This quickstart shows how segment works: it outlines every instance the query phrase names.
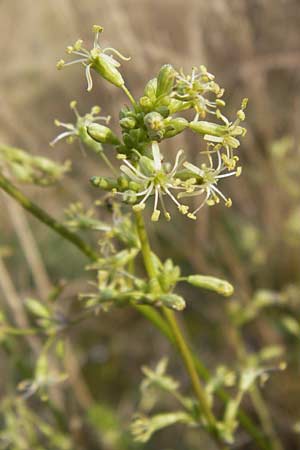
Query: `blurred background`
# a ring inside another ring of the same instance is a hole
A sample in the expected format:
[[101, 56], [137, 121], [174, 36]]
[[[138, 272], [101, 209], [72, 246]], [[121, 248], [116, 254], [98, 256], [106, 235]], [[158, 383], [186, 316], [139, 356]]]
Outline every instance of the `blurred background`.
[[[90, 43], [92, 24], [100, 24], [106, 29], [101, 41], [132, 57], [130, 62], [122, 64], [123, 74], [132, 92], [140, 96], [145, 83], [157, 73], [161, 65], [168, 62], [189, 72], [192, 66], [205, 64], [225, 91], [228, 116], [233, 118], [243, 97], [249, 97], [246, 124], [248, 131], [239, 151], [244, 171], [239, 179], [225, 182], [222, 190], [232, 198], [234, 206], [229, 210], [222, 205], [203, 209], [196, 223], [180, 217], [170, 223], [162, 222], [151, 229], [153, 244], [163, 258], [173, 257], [185, 273], [199, 273], [226, 277], [235, 287], [234, 300], [225, 300], [193, 290], [186, 290], [188, 306], [184, 314], [195, 349], [212, 371], [219, 364], [235, 364], [238, 357], [228, 317], [228, 302], [238, 302], [246, 308], [260, 295], [266, 295], [271, 306], [263, 309], [255, 320], [246, 324], [242, 332], [246, 349], [250, 353], [271, 345], [282, 346], [288, 366], [284, 372], [274, 374], [263, 390], [276, 429], [286, 450], [299, 449], [300, 393], [300, 156], [299, 133], [300, 95], [300, 0], [121, 0], [1, 0], [0, 5], [1, 64], [0, 79], [0, 141], [58, 161], [71, 159], [73, 169], [59, 185], [50, 188], [22, 187], [31, 198], [60, 220], [70, 202], [79, 201], [90, 207], [98, 194], [88, 183], [89, 176], [104, 173], [96, 155], [83, 154], [77, 145], [58, 144], [53, 150], [48, 143], [59, 133], [52, 120], [74, 121], [69, 102], [76, 98], [80, 112], [85, 113], [95, 104], [101, 104], [103, 114], [112, 116], [111, 126], [117, 125], [118, 111], [126, 100], [120, 91], [94, 76], [94, 90], [87, 94], [84, 74], [79, 65], [58, 72], [54, 65], [64, 54], [64, 49], [79, 37]], [[135, 446], [125, 431], [139, 399], [138, 386], [142, 378], [140, 368], [143, 364], [154, 365], [163, 355], [171, 353], [170, 370], [180, 379], [184, 390], [189, 385], [179, 362], [164, 338], [132, 309], [126, 308], [91, 318], [70, 329], [67, 338], [69, 350], [66, 363], [72, 380], [60, 386], [54, 394], [57, 407], [52, 409], [39, 400], [29, 399], [26, 404], [46, 423], [61, 434], [61, 442], [54, 444], [33, 442], [9, 448], [116, 450], [139, 448], [169, 450], [187, 450], [214, 449], [207, 437], [194, 431], [187, 433], [179, 427], [164, 430], [143, 447]], [[84, 270], [86, 260], [70, 245], [24, 212], [4, 194], [0, 193], [0, 306], [15, 324], [29, 324], [26, 314], [19, 304], [28, 296], [44, 298], [62, 278], [66, 284], [60, 301], [65, 311], [72, 313], [77, 307], [77, 292], [84, 292], [91, 275]], [[4, 401], [15, 394], [17, 383], [31, 373], [40, 342], [30, 337], [24, 341], [15, 339], [8, 351], [5, 345], [0, 351], [0, 395]], [[182, 146], [195, 161], [202, 144], [190, 133], [183, 133], [178, 138], [164, 143], [173, 153]], [[241, 430], [235, 448], [254, 450], [255, 446]], [[244, 405], [254, 421], [260, 422], [250, 403]], [[7, 424], [2, 416], [0, 425], [4, 430]]]

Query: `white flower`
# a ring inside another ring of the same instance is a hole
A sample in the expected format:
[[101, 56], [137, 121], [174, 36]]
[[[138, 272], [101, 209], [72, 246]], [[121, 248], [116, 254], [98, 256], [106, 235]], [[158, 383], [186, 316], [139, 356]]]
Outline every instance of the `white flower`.
[[224, 173], [228, 169], [219, 151], [214, 151], [217, 155], [217, 166], [215, 169], [213, 165], [212, 151], [206, 151], [209, 161], [209, 166], [202, 164], [200, 168], [188, 162], [183, 164], [186, 169], [201, 179], [201, 183], [197, 185], [197, 181], [189, 185], [189, 188], [184, 192], [179, 193], [178, 198], [192, 196], [204, 195], [204, 198], [200, 205], [192, 212], [188, 214], [188, 217], [192, 219], [196, 219], [196, 214], [205, 204], [212, 205], [220, 202], [220, 198], [224, 200], [226, 207], [231, 207], [232, 203], [231, 199], [226, 197], [217, 186], [220, 179], [232, 176], [239, 176], [241, 173], [241, 167], [239, 167], [235, 170]]
[[140, 158], [138, 167], [134, 167], [127, 159], [123, 159], [125, 164], [119, 168], [131, 180], [141, 186], [141, 191], [132, 193], [132, 196], [141, 197], [143, 198], [136, 204], [132, 207], [136, 211], [144, 210], [147, 199], [154, 194], [154, 205], [151, 220], [158, 221], [160, 215], [160, 211], [157, 204], [160, 202], [165, 218], [170, 221], [170, 215], [166, 209], [163, 196], [167, 195], [175, 203], [179, 211], [183, 214], [187, 214], [188, 210], [188, 206], [181, 204], [171, 191], [174, 189], [186, 189], [182, 186], [183, 182], [179, 179], [175, 177], [177, 170], [181, 163], [181, 158], [183, 150], [178, 151], [173, 168], [168, 172], [162, 162], [162, 158], [158, 143], [155, 141], [152, 142], [152, 153], [153, 159], [143, 156]]
[[[214, 80], [214, 76], [208, 72], [205, 66], [199, 66], [201, 68], [193, 67], [191, 75], [185, 75], [182, 70], [177, 75], [177, 83], [172, 96], [181, 101], [191, 102], [194, 107], [197, 114], [195, 120], [197, 120], [198, 116], [205, 117], [207, 113], [212, 114], [216, 114], [216, 108], [226, 105], [224, 101], [219, 99], [222, 97], [224, 91]], [[208, 93], [212, 93], [218, 97], [214, 102], [205, 97]]]
[[121, 64], [114, 58], [113, 54], [124, 60], [130, 60], [113, 48], [109, 47], [102, 49], [99, 44], [99, 35], [103, 30], [102, 26], [94, 25], [93, 28], [95, 35], [93, 47], [90, 51], [82, 47], [83, 41], [78, 39], [73, 46], [67, 47], [67, 53], [78, 56], [78, 58], [72, 61], [66, 63], [64, 60], [60, 60], [57, 64], [57, 68], [61, 69], [64, 67], [78, 63], [82, 63], [85, 68], [85, 73], [88, 85], [87, 90], [91, 91], [93, 84], [91, 74], [91, 69], [93, 69], [97, 72], [104, 78], [118, 87], [121, 87], [125, 84], [121, 74], [117, 69]]
[[[100, 116], [101, 107], [95, 106], [91, 109], [90, 113], [85, 114], [84, 116], [80, 116], [77, 108], [77, 104], [75, 100], [70, 103], [70, 108], [74, 111], [76, 118], [75, 124], [70, 123], [66, 123], [55, 120], [55, 125], [63, 127], [67, 130], [61, 133], [54, 139], [50, 143], [51, 146], [53, 146], [59, 141], [65, 138], [73, 139], [77, 137], [80, 138], [83, 142], [88, 139], [86, 127], [92, 123], [99, 121], [103, 121], [107, 123], [110, 121], [110, 116]], [[93, 145], [96, 145], [95, 141]]]

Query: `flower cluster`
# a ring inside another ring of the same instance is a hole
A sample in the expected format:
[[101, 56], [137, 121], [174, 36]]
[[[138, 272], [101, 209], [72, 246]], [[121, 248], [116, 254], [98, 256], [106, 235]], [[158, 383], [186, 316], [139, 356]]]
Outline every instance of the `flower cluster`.
[[[89, 51], [82, 47], [82, 41], [78, 40], [73, 46], [67, 48], [67, 53], [79, 56], [79, 59], [66, 64], [63, 60], [58, 63], [58, 68], [80, 61], [85, 66], [89, 90], [93, 88], [89, 70], [93, 69], [104, 78], [124, 91], [132, 104], [121, 109], [119, 122], [121, 134], [120, 138], [107, 126], [95, 122], [103, 119], [108, 125], [108, 118], [98, 116], [98, 110], [93, 109], [90, 114], [80, 117], [72, 103], [77, 119], [77, 125], [58, 123], [68, 129], [55, 139], [53, 143], [65, 137], [71, 138], [78, 137], [95, 151], [94, 145], [110, 144], [116, 149], [116, 159], [122, 161], [119, 170], [105, 157], [113, 173], [112, 177], [95, 176], [90, 179], [94, 186], [109, 192], [124, 202], [131, 205], [134, 211], [142, 211], [148, 203], [152, 202], [152, 221], [157, 221], [162, 213], [168, 221], [171, 217], [164, 200], [169, 198], [181, 213], [192, 219], [205, 204], [212, 206], [218, 203], [222, 199], [227, 207], [231, 206], [231, 199], [221, 192], [219, 184], [223, 178], [241, 175], [241, 167], [236, 165], [239, 159], [235, 153], [240, 144], [240, 139], [247, 132], [240, 124], [245, 118], [246, 99], [244, 99], [235, 121], [231, 122], [220, 109], [226, 106], [222, 98], [224, 91], [217, 83], [214, 76], [203, 66], [193, 68], [191, 74], [185, 74], [182, 70], [178, 71], [170, 64], [163, 65], [157, 75], [147, 83], [142, 96], [136, 100], [128, 90], [118, 69], [119, 63], [113, 58], [112, 53], [122, 58], [120, 53], [110, 47], [102, 49], [99, 44], [99, 34], [103, 29], [99, 26], [94, 26], [95, 39], [93, 48]], [[166, 160], [160, 144], [165, 140], [173, 137], [188, 129], [201, 136], [208, 147], [203, 153], [209, 162], [201, 162], [199, 166], [186, 160], [182, 149], [178, 151], [173, 165]], [[200, 202], [193, 210], [180, 199], [201, 196]], [[181, 115], [188, 110], [192, 110], [196, 113], [191, 121]], [[213, 115], [219, 122], [206, 121], [208, 115]]]
[[[192, 70], [191, 74], [185, 75], [181, 69], [176, 77], [176, 82], [174, 90], [172, 94], [173, 98], [186, 102], [188, 105], [193, 107], [196, 113], [196, 118], [200, 117], [205, 118], [207, 114], [216, 114], [216, 112], [220, 107], [225, 106], [225, 102], [221, 98], [224, 93], [224, 89], [219, 86], [214, 80], [215, 76], [208, 72], [205, 66], [201, 65], [198, 70], [196, 66]], [[216, 97], [214, 101], [206, 97], [209, 93]]]

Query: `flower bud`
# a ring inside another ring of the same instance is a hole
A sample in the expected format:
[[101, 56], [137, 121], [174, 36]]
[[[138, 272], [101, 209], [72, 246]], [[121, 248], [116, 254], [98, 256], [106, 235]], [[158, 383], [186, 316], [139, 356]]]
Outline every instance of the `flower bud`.
[[124, 191], [124, 190], [128, 189], [129, 182], [127, 178], [125, 176], [121, 175], [122, 176], [119, 176], [117, 180], [119, 189], [120, 191]]
[[191, 275], [187, 277], [187, 282], [192, 285], [201, 288], [213, 291], [217, 293], [226, 297], [232, 295], [234, 291], [233, 287], [230, 283], [225, 280], [210, 276], [196, 275]]
[[136, 202], [138, 198], [135, 191], [126, 190], [125, 192], [124, 190], [123, 196], [122, 198], [124, 202], [131, 204], [137, 203]]
[[111, 58], [107, 55], [103, 54], [103, 53], [99, 55], [99, 49], [95, 48], [91, 50], [90, 55], [91, 67], [105, 79], [113, 84], [118, 87], [122, 87], [125, 83], [123, 78], [121, 74], [114, 64], [112, 63]]
[[174, 98], [172, 98], [169, 103], [168, 106], [169, 111], [170, 115], [186, 110], [190, 108], [192, 104], [191, 102], [178, 100]]
[[147, 114], [146, 114], [144, 118], [144, 123], [147, 129], [153, 131], [158, 131], [164, 128], [164, 121], [162, 115], [157, 112], [151, 112]]
[[157, 82], [157, 78], [154, 78], [150, 80], [149, 81], [146, 85], [144, 90], [144, 94], [145, 96], [150, 98], [150, 100], [154, 102], [156, 99]]
[[165, 120], [164, 123], [166, 127], [166, 131], [164, 137], [166, 138], [170, 138], [180, 133], [187, 127], [189, 123], [188, 122], [185, 118], [178, 117], [170, 120]]
[[78, 129], [78, 135], [84, 145], [92, 150], [96, 153], [99, 153], [103, 151], [103, 148], [100, 142], [95, 141], [92, 137], [88, 134], [86, 126], [83, 126]]
[[119, 123], [122, 128], [131, 129], [135, 128], [136, 124], [136, 119], [133, 117], [125, 117], [121, 119]]
[[160, 106], [156, 108], [156, 111], [164, 117], [162, 118], [167, 118], [169, 115], [170, 114], [168, 106], [164, 105], [160, 105]]
[[118, 138], [111, 130], [111, 129], [103, 125], [95, 123], [93, 123], [87, 127], [87, 131], [90, 137], [94, 139], [96, 141], [105, 144], [111, 144], [115, 145], [120, 144], [120, 142]]
[[116, 180], [108, 177], [104, 177], [94, 176], [90, 178], [90, 181], [93, 186], [98, 187], [104, 190], [108, 191], [112, 191], [112, 190], [117, 188], [118, 186], [118, 184]]
[[147, 114], [144, 118], [144, 122], [147, 129], [147, 132], [148, 136], [151, 140], [160, 141], [164, 136], [165, 129], [164, 124], [164, 120], [162, 116], [162, 115], [157, 112], [154, 111]]
[[148, 96], [144, 96], [140, 98], [139, 101], [140, 104], [143, 109], [143, 110], [150, 111], [153, 107], [153, 103], [149, 97]]
[[179, 311], [183, 310], [186, 306], [185, 300], [180, 296], [176, 294], [164, 294], [159, 296], [159, 300], [163, 305], [163, 306]]
[[176, 72], [172, 65], [168, 64], [162, 66], [160, 70], [157, 78], [157, 82], [156, 97], [164, 96], [169, 94], [172, 90], [174, 84]]
[[191, 130], [197, 133], [205, 135], [209, 135], [221, 137], [227, 134], [228, 131], [226, 126], [213, 123], [205, 121], [192, 121], [194, 122], [190, 122], [189, 127]]

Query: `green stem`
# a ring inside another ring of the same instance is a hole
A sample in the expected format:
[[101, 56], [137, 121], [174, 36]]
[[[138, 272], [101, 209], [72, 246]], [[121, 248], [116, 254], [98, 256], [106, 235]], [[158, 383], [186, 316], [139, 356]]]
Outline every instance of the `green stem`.
[[176, 318], [175, 314], [169, 309], [163, 307], [163, 313], [173, 333], [176, 344], [183, 360], [190, 377], [193, 388], [204, 416], [206, 419], [209, 426], [212, 430], [216, 431], [217, 422], [208, 403], [206, 393], [198, 375], [195, 364], [195, 361], [182, 332]]
[[34, 203], [29, 199], [3, 175], [0, 172], [0, 186], [3, 190], [17, 201], [21, 206], [46, 225], [51, 228], [63, 237], [71, 242], [83, 253], [91, 260], [97, 260], [98, 256], [89, 245], [84, 242], [78, 235], [72, 232], [62, 224], [58, 222], [49, 215], [42, 209]]
[[122, 89], [129, 99], [133, 106], [136, 106], [136, 102], [134, 98], [128, 89], [124, 84], [122, 87]]
[[[48, 214], [32, 202], [16, 188], [0, 173], [0, 187], [6, 192], [34, 216], [74, 245], [92, 261], [97, 260], [97, 254], [75, 234], [71, 232], [61, 224], [60, 224]], [[176, 347], [176, 344], [174, 336], [168, 324], [155, 309], [147, 306], [140, 306], [136, 305], [135, 308], [145, 317], [154, 324], [167, 339]], [[264, 437], [246, 413], [240, 410], [238, 416], [240, 422], [243, 427], [253, 439], [261, 450], [271, 450], [269, 445], [264, 438]], [[197, 356], [193, 357], [198, 374], [207, 382], [211, 377], [210, 373]], [[219, 389], [217, 393], [220, 399], [226, 404], [230, 399], [230, 396], [223, 390]], [[43, 220], [44, 217], [48, 220]], [[79, 239], [80, 244], [77, 243]]]
[[[190, 377], [193, 388], [199, 403], [200, 408], [204, 416], [211, 431], [216, 435], [216, 430], [217, 422], [208, 403], [206, 394], [198, 375], [192, 354], [186, 342], [179, 325], [173, 312], [166, 308], [162, 308], [165, 317], [172, 331], [176, 345], [180, 353]], [[157, 275], [152, 256], [149, 242], [143, 218], [141, 212], [135, 212], [137, 229], [141, 245], [141, 249], [146, 270], [150, 279], [155, 280]]]
[[114, 175], [118, 174], [117, 173], [116, 169], [115, 168], [107, 157], [103, 151], [102, 152], [101, 150], [100, 155], [105, 164], [107, 165]]
[[[251, 388], [249, 392], [250, 397], [256, 412], [262, 425], [264, 431], [270, 442], [270, 448], [273, 450], [283, 450], [283, 447], [275, 429], [273, 423], [270, 413], [262, 395], [256, 383], [254, 383]], [[246, 364], [248, 357], [247, 351], [242, 335], [235, 325], [236, 324], [232, 323], [232, 342], [235, 348], [237, 355], [239, 359], [242, 364]]]

